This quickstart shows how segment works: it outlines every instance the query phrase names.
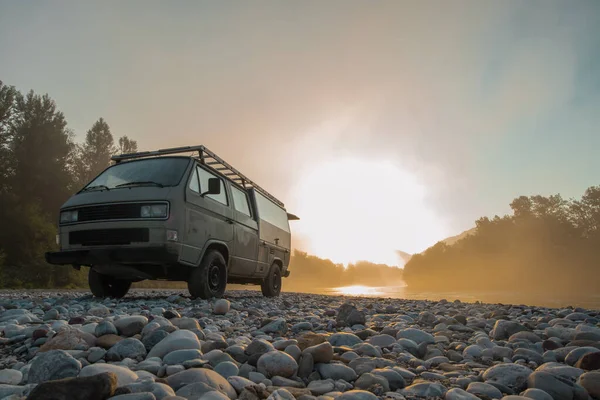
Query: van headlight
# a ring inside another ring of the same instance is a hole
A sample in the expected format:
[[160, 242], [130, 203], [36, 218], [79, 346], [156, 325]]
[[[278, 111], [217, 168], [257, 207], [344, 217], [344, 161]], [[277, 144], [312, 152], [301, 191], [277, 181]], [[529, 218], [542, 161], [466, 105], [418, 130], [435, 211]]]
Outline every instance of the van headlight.
[[157, 204], [155, 205], [145, 205], [141, 207], [141, 218], [163, 218], [167, 217], [167, 204]]
[[70, 211], [64, 211], [60, 213], [60, 223], [68, 223], [77, 222], [78, 220], [78, 211], [76, 210], [72, 210]]

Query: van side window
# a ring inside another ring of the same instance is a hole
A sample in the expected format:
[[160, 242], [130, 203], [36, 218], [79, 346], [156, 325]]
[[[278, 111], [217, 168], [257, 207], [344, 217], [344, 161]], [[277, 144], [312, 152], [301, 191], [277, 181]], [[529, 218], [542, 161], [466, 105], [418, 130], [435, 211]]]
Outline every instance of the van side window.
[[273, 225], [285, 231], [286, 232], [290, 232], [287, 214], [285, 210], [266, 198], [260, 193], [256, 192], [255, 194], [257, 210], [259, 215], [260, 219]]
[[201, 167], [196, 167], [199, 178], [200, 186], [200, 193], [208, 191], [208, 182], [209, 178], [219, 178], [220, 184], [221, 189], [219, 194], [215, 195], [207, 195], [204, 197], [210, 198], [224, 205], [228, 205], [227, 196], [225, 186], [223, 180], [216, 175], [209, 172]]
[[251, 216], [251, 214], [247, 195], [245, 192], [232, 185], [231, 185], [233, 201], [234, 206], [236, 210], [248, 216]]

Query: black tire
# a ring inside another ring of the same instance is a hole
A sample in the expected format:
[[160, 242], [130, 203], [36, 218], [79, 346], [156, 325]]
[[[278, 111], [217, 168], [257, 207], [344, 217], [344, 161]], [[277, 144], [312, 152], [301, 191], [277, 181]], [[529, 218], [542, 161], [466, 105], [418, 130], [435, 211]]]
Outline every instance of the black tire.
[[210, 299], [211, 298], [221, 298], [225, 291], [227, 283], [227, 265], [224, 257], [218, 250], [210, 250], [204, 257], [199, 267], [192, 268], [188, 280], [188, 289], [192, 298]]
[[132, 282], [127, 280], [122, 280], [106, 275], [100, 274], [92, 268], [90, 268], [88, 276], [89, 287], [92, 293], [95, 297], [106, 298], [106, 297], [121, 298], [127, 294], [131, 286]]
[[282, 284], [281, 270], [278, 264], [274, 263], [271, 267], [267, 276], [261, 285], [262, 294], [266, 297], [276, 297], [280, 295]]

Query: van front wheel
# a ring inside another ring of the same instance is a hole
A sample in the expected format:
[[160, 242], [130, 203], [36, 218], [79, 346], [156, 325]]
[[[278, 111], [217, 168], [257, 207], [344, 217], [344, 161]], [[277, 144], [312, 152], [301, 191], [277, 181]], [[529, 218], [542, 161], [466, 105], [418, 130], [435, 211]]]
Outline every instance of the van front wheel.
[[117, 279], [108, 275], [104, 275], [99, 273], [92, 268], [90, 268], [88, 276], [88, 281], [91, 292], [95, 297], [106, 298], [104, 297], [122, 298], [127, 294], [131, 286], [132, 282], [127, 280], [123, 280]]
[[224, 294], [227, 282], [227, 267], [226, 262], [222, 254], [216, 250], [211, 250], [205, 256], [202, 261], [200, 266], [192, 268], [188, 280], [188, 289], [192, 298], [210, 299], [214, 297], [219, 299]]
[[282, 280], [280, 267], [274, 263], [271, 267], [267, 276], [261, 285], [262, 294], [266, 297], [276, 297], [280, 295], [281, 289]]

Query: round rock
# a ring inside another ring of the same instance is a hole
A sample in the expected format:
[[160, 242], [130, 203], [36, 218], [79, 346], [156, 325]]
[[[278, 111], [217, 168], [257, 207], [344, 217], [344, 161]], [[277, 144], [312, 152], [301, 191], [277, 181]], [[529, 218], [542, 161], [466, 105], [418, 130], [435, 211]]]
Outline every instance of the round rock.
[[187, 330], [177, 330], [163, 339], [152, 348], [148, 354], [148, 357], [158, 357], [162, 358], [167, 354], [175, 350], [192, 349], [200, 350], [201, 346], [196, 334]]
[[230, 303], [228, 300], [224, 299], [218, 299], [215, 304], [213, 313], [219, 315], [224, 315], [228, 313], [230, 308]]
[[130, 337], [135, 335], [141, 333], [144, 327], [148, 322], [147, 318], [138, 314], [137, 316], [132, 316], [124, 317], [120, 318], [114, 322], [114, 325], [117, 329], [120, 335]]
[[276, 376], [280, 376], [288, 378], [293, 376], [298, 371], [298, 365], [295, 359], [288, 354], [287, 353], [275, 350], [271, 352], [263, 354], [259, 359], [257, 363], [258, 371], [269, 377]]
[[51, 380], [56, 380], [76, 376], [80, 373], [81, 367], [81, 363], [65, 351], [61, 350], [52, 350], [47, 352], [38, 354], [36, 358], [32, 363], [28, 375], [28, 383], [40, 383]]
[[123, 386], [134, 382], [138, 379], [138, 375], [134, 372], [127, 368], [121, 366], [110, 364], [101, 364], [97, 363], [92, 365], [87, 366], [82, 369], [79, 375], [80, 377], [84, 377], [91, 376], [99, 374], [106, 372], [112, 372], [117, 376], [118, 386]]
[[146, 355], [146, 349], [142, 342], [137, 339], [133, 338], [127, 338], [117, 343], [112, 347], [108, 351], [106, 355], [107, 360], [112, 361], [120, 361], [126, 358], [130, 358], [136, 360], [142, 360]]

